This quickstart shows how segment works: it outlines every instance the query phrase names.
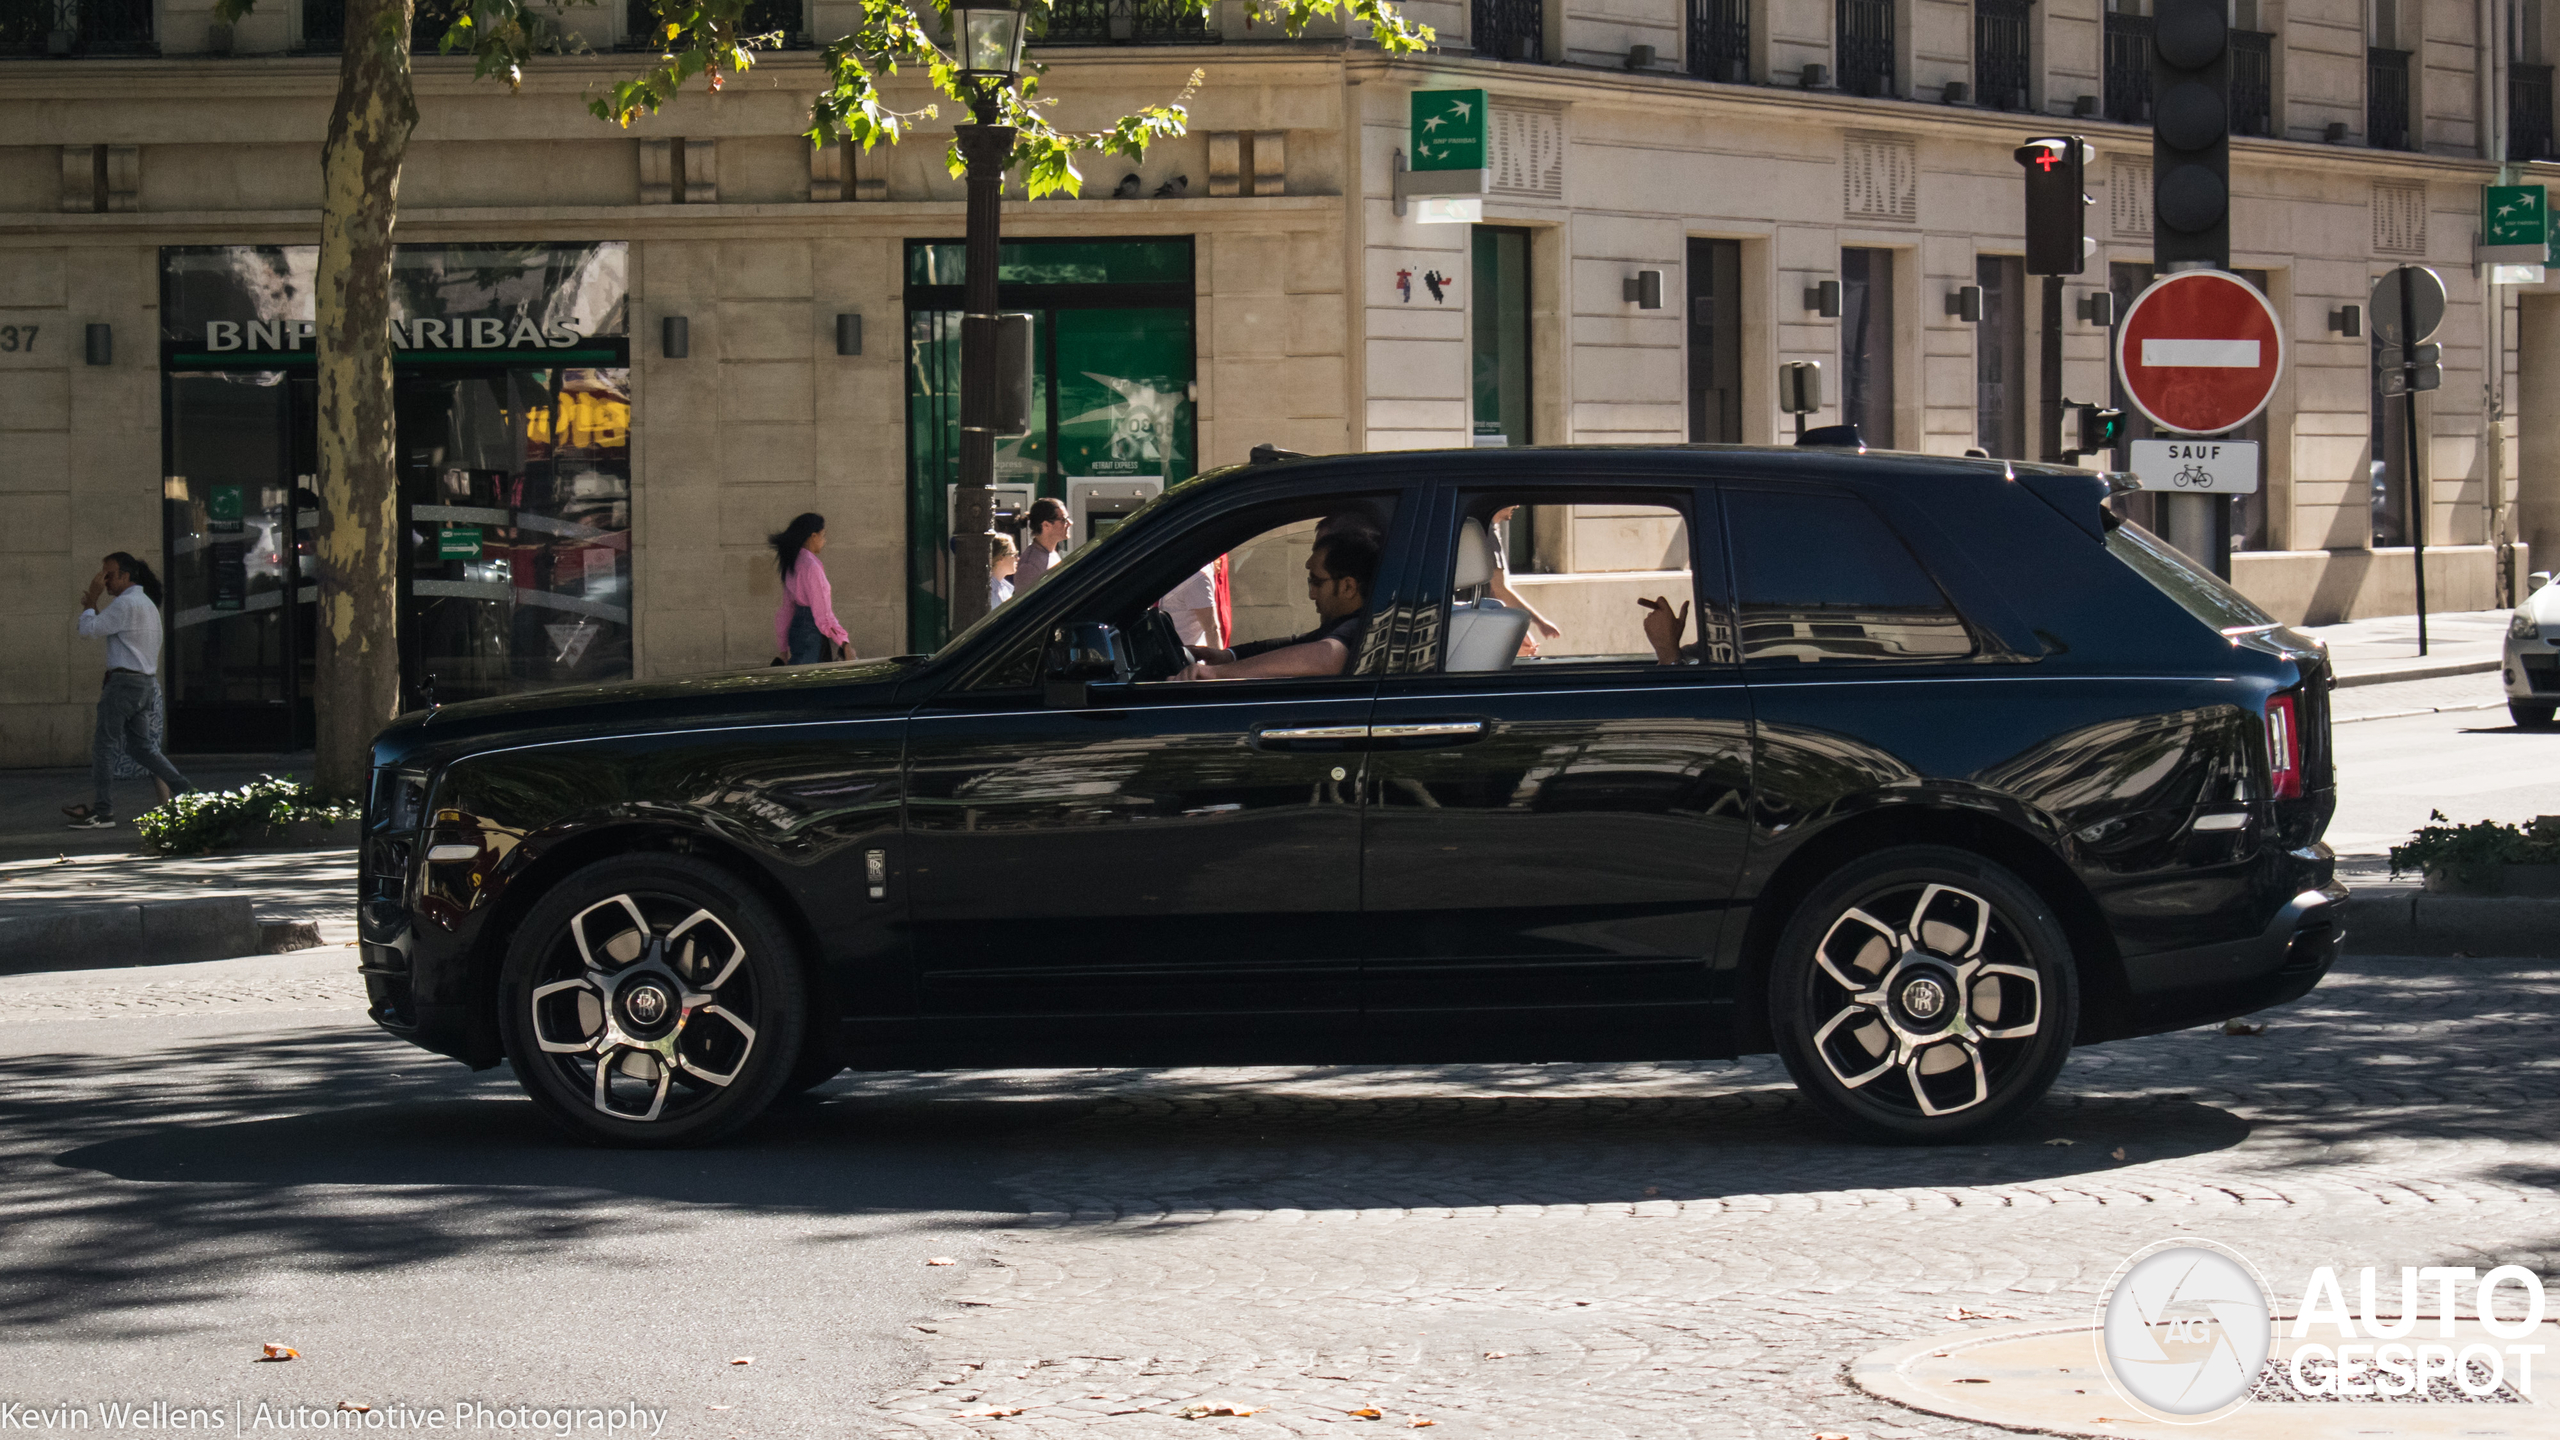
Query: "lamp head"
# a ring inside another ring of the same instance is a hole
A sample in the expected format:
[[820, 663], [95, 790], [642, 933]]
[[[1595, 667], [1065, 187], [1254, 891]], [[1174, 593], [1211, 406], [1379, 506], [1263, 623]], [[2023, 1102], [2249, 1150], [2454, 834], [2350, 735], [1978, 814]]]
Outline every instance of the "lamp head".
[[959, 72], [963, 80], [981, 87], [1009, 85], [1019, 79], [1028, 17], [1017, 0], [964, 0], [951, 6], [952, 29], [958, 43]]

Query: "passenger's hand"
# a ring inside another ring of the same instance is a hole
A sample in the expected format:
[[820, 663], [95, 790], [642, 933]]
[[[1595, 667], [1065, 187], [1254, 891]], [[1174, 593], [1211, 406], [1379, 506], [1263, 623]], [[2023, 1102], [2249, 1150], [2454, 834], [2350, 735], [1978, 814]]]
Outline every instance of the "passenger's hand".
[[1639, 598], [1638, 603], [1648, 611], [1643, 623], [1644, 631], [1661, 664], [1681, 664], [1680, 646], [1690, 608], [1689, 603], [1684, 602], [1675, 614], [1667, 598], [1658, 596], [1651, 599]]
[[1561, 638], [1563, 634], [1560, 628], [1542, 617], [1534, 617], [1533, 628], [1539, 635], [1550, 639]]
[[1195, 661], [1178, 672], [1174, 679], [1186, 682], [1214, 680], [1220, 678], [1214, 665], [1206, 661]]

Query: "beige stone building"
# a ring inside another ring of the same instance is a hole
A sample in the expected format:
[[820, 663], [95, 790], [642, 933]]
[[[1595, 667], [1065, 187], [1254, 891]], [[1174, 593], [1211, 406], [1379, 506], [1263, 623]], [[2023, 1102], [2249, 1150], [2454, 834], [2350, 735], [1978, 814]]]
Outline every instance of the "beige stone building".
[[[1419, 0], [1440, 48], [1402, 61], [1324, 33], [1289, 41], [1235, 0], [1198, 23], [1159, 0], [1070, 0], [1036, 49], [1066, 125], [1095, 125], [1202, 77], [1189, 134], [1136, 165], [1090, 161], [1085, 198], [1008, 206], [1007, 305], [1037, 314], [1045, 412], [1003, 458], [1008, 495], [1073, 498], [1092, 530], [1152, 487], [1273, 442], [1299, 450], [1787, 438], [1776, 366], [1820, 361], [1832, 420], [1895, 448], [2026, 456], [2034, 444], [2040, 314], [2023, 267], [2019, 141], [2067, 130], [2092, 141], [2095, 257], [2066, 291], [2064, 393], [2107, 398], [2106, 336], [2086, 301], [2148, 279], [2150, 142], [2140, 0]], [[592, 120], [583, 99], [632, 64], [629, 6], [567, 8], [594, 53], [543, 60], [517, 94], [422, 51], [419, 129], [403, 181], [402, 480], [409, 519], [402, 641], [412, 682], [446, 699], [604, 676], [663, 676], [766, 663], [778, 589], [764, 537], [804, 509], [828, 516], [837, 609], [864, 654], [934, 644], [945, 590], [961, 203], [934, 119], [904, 148], [852, 155], [798, 138], [819, 63], [795, 48], [627, 133]], [[73, 764], [84, 756], [99, 652], [71, 633], [72, 605], [100, 553], [133, 550], [168, 577], [170, 727], [179, 749], [283, 749], [307, 735], [308, 645], [296, 548], [310, 463], [308, 278], [339, 17], [327, 0], [271, 0], [227, 37], [198, 0], [0, 0], [0, 189], [0, 546], [0, 764]], [[2553, 150], [2540, 0], [2236, 0], [2233, 261], [2289, 323], [2287, 377], [2250, 434], [2266, 442], [2262, 494], [2239, 507], [2235, 580], [2289, 619], [2407, 611], [2412, 602], [2406, 507], [2376, 475], [2369, 339], [2341, 334], [2339, 313], [2395, 264], [2430, 264], [2448, 285], [2444, 386], [2421, 404], [2431, 605], [2452, 610], [2496, 602], [2493, 499], [2511, 496], [2510, 537], [2560, 544], [2560, 364], [2560, 286], [2485, 288], [2471, 260], [2481, 192], [2501, 155]], [[1394, 198], [1415, 90], [1485, 91], [1491, 180], [1477, 223], [1432, 223]], [[839, 0], [772, 0], [771, 22], [805, 44], [845, 28]], [[1538, 538], [1547, 569], [1588, 575], [1620, 564], [1551, 525]], [[2204, 544], [2190, 517], [2136, 503], [2183, 544]]]

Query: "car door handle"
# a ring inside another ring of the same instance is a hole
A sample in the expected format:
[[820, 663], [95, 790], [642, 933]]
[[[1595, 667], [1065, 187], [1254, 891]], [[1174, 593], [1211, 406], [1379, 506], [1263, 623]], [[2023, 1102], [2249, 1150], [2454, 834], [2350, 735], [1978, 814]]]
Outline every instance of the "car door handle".
[[1371, 728], [1365, 724], [1337, 724], [1339, 725], [1270, 726], [1257, 729], [1252, 736], [1256, 747], [1280, 749], [1351, 746], [1366, 740]]
[[1462, 743], [1482, 738], [1486, 731], [1486, 723], [1480, 720], [1440, 721], [1381, 724], [1370, 727], [1370, 738], [1399, 744]]

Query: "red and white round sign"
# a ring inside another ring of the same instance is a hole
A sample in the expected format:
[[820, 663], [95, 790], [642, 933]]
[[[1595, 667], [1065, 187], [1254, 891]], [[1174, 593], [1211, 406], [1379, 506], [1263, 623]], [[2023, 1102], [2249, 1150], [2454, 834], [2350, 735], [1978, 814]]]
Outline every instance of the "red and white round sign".
[[2162, 429], [2193, 435], [2217, 434], [2245, 423], [2261, 412], [2271, 399], [2285, 361], [2284, 328], [2268, 300], [2239, 276], [2217, 270], [2191, 270], [2161, 277], [2134, 299], [2117, 330], [2115, 361], [2126, 391], [2137, 409]]

